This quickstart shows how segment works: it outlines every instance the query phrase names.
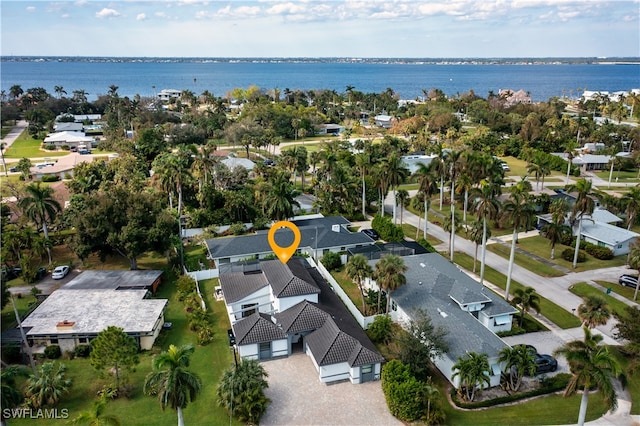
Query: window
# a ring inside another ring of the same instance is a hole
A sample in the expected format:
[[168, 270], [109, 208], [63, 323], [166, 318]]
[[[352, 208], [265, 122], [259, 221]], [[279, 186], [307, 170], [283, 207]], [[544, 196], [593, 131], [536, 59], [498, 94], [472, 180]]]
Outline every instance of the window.
[[250, 304], [242, 305], [242, 318], [248, 317], [249, 316], [256, 312], [257, 310], [256, 308], [258, 304], [256, 303], [252, 303], [254, 304]]
[[58, 344], [58, 338], [52, 337], [50, 339], [50, 344]]
[[397, 311], [397, 305], [395, 301], [392, 301], [391, 305], [391, 309], [394, 311]]
[[84, 337], [82, 337], [78, 338], [79, 345], [80, 344], [87, 344], [89, 342], [88, 338]]
[[600, 241], [598, 241], [598, 247], [605, 247], [606, 245], [604, 242]]

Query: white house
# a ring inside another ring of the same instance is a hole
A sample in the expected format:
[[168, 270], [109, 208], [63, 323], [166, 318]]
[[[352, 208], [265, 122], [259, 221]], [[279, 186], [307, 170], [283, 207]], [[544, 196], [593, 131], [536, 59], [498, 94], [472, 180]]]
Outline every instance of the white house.
[[[629, 244], [635, 241], [640, 235], [632, 231], [607, 223], [594, 220], [588, 217], [582, 218], [581, 236], [583, 240], [602, 247], [606, 247], [613, 251], [614, 256], [624, 255], [629, 253], [630, 249]], [[574, 236], [577, 232], [578, 224], [576, 223], [573, 228]]]
[[182, 92], [180, 90], [172, 89], [162, 89], [157, 95], [158, 99], [162, 100], [163, 101], [168, 101], [173, 98], [178, 98], [180, 97]]
[[381, 127], [388, 129], [392, 127], [393, 123], [392, 124], [393, 117], [388, 115], [382, 114], [374, 116], [374, 122], [376, 126]]
[[95, 138], [86, 135], [82, 132], [74, 131], [63, 131], [48, 135], [44, 140], [44, 144], [54, 144], [58, 148], [66, 145], [71, 148], [79, 148], [82, 144], [86, 147], [93, 147], [96, 143]]
[[[390, 300], [391, 308], [390, 314], [393, 320], [405, 326], [413, 319], [419, 310], [428, 314], [434, 326], [441, 327], [447, 331], [446, 340], [450, 348], [442, 357], [432, 360], [445, 377], [455, 386], [459, 387], [459, 377], [454, 378], [452, 368], [459, 358], [470, 352], [483, 353], [487, 354], [491, 368], [490, 375], [490, 387], [499, 385], [502, 368], [498, 360], [498, 353], [508, 345], [494, 333], [510, 330], [513, 317], [518, 311], [496, 294], [481, 285], [436, 252], [402, 257], [407, 268], [405, 274], [406, 284], [391, 292]], [[374, 267], [378, 260], [372, 260], [368, 262]]]
[[383, 358], [313, 265], [312, 261], [301, 258], [293, 258], [284, 264], [278, 260], [255, 261], [224, 265], [219, 273], [223, 297], [229, 314], [236, 345], [242, 358], [263, 360], [285, 356], [297, 351], [302, 351], [310, 357], [318, 373], [319, 380], [325, 383], [346, 380], [356, 383], [379, 379]]

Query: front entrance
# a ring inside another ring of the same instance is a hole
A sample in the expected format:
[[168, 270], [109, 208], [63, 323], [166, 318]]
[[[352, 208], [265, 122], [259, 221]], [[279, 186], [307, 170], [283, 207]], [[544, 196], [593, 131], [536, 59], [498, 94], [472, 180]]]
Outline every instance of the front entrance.
[[360, 383], [362, 383], [375, 380], [374, 379], [374, 370], [373, 365], [363, 365], [362, 367], [361, 365], [360, 378]]
[[272, 354], [271, 349], [271, 342], [266, 342], [264, 343], [259, 343], [259, 359], [270, 359]]

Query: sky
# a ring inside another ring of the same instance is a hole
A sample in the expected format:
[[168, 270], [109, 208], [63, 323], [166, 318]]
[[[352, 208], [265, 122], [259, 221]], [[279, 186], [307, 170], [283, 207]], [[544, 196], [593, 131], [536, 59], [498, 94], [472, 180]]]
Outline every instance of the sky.
[[389, 57], [426, 58], [558, 57], [640, 57], [640, 0], [391, 0], [209, 1], [184, 0], [180, 1], [74, 1], [2, 0], [0, 4], [1, 26], [1, 54], [27, 56], [230, 57], [334, 57], [357, 58]]

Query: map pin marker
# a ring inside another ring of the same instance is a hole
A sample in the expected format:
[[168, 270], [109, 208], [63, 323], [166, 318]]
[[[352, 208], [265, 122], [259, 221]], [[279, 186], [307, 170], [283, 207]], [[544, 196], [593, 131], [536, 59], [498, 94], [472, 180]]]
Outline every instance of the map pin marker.
[[[288, 221], [280, 221], [272, 225], [268, 233], [268, 241], [273, 251], [281, 262], [286, 264], [286, 263], [296, 251], [299, 245], [301, 238], [300, 231], [296, 225]], [[294, 233], [294, 241], [289, 247], [280, 247], [275, 241], [274, 237], [276, 232], [282, 228], [288, 228]]]

